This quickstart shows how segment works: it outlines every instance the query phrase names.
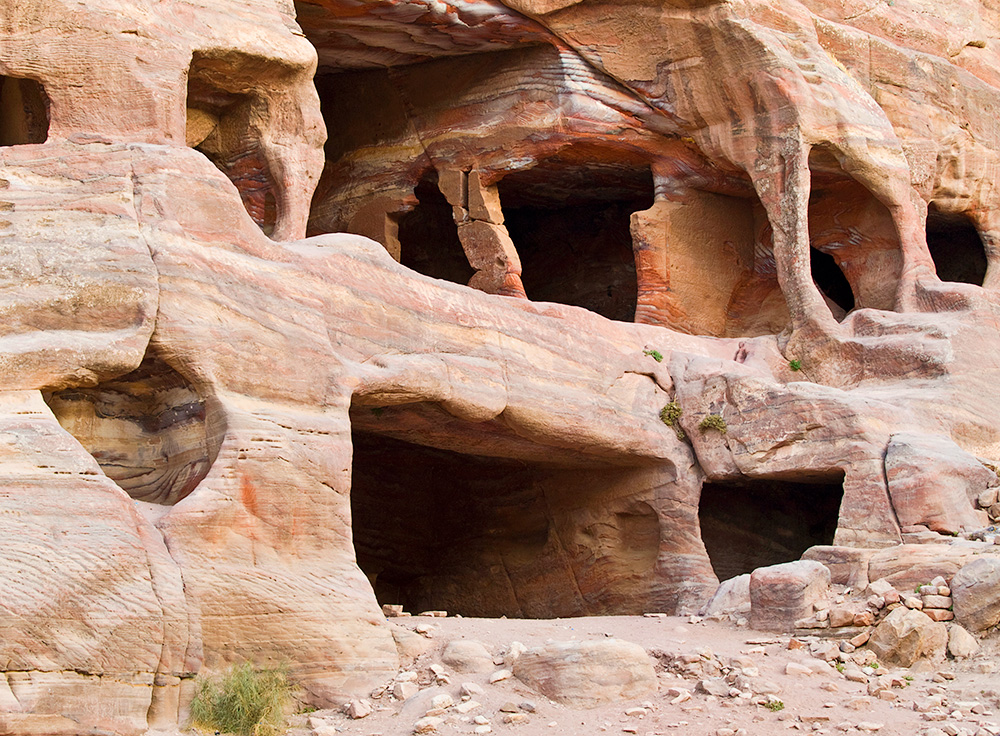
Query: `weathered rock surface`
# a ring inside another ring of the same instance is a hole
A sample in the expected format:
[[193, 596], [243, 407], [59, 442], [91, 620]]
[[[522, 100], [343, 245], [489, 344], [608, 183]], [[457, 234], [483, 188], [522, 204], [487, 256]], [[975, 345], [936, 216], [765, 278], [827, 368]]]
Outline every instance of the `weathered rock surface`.
[[[998, 317], [999, 16], [989, 3], [964, 2], [928, 14], [920, 3], [751, 2], [646, 4], [629, 2], [300, 0], [132, 3], [0, 0], [0, 538], [0, 654], [11, 695], [0, 700], [0, 731], [138, 733], [184, 720], [194, 675], [246, 658], [262, 665], [284, 661], [314, 706], [368, 694], [421, 648], [391, 633], [380, 603], [481, 615], [544, 616], [700, 610], [723, 578], [794, 558], [810, 547], [865, 549], [833, 569], [837, 581], [889, 580], [902, 589], [956, 574], [955, 608], [989, 627], [993, 610], [957, 572], [984, 546], [901, 545], [902, 526], [956, 531], [983, 521], [972, 504], [994, 480], [970, 458], [1000, 463], [1000, 408], [989, 398], [1000, 380]], [[813, 599], [813, 580], [788, 577], [782, 607], [766, 614], [767, 585], [758, 589], [760, 622], [784, 626]]]
[[753, 628], [775, 631], [790, 631], [795, 628], [796, 622], [812, 615], [815, 610], [814, 605], [827, 597], [830, 590], [830, 570], [816, 561], [802, 560], [758, 569], [751, 574], [749, 582], [750, 607], [750, 621]]
[[933, 621], [920, 611], [901, 607], [892, 611], [874, 630], [868, 642], [868, 648], [875, 653], [880, 661], [893, 666], [909, 667], [919, 660], [925, 659], [933, 663], [943, 660], [946, 654], [948, 642], [948, 631], [945, 624]]
[[955, 615], [958, 622], [971, 631], [978, 632], [997, 625], [1000, 621], [1000, 557], [985, 557], [970, 561], [962, 567], [951, 580], [951, 584]]
[[514, 666], [515, 676], [527, 685], [553, 700], [577, 706], [590, 707], [617, 700], [640, 697], [656, 690], [657, 684], [653, 661], [639, 645], [609, 638], [603, 641], [578, 642], [574, 641], [554, 642], [543, 647], [528, 650], [518, 658]]

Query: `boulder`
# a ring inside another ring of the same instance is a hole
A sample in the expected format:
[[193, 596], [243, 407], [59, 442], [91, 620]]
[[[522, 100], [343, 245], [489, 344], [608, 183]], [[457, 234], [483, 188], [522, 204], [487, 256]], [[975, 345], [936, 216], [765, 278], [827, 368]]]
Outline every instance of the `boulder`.
[[970, 657], [979, 651], [980, 647], [979, 643], [975, 637], [959, 624], [952, 624], [948, 630], [948, 653], [953, 657], [957, 659]]
[[750, 623], [753, 628], [774, 631], [792, 631], [796, 622], [813, 615], [815, 604], [825, 599], [829, 592], [831, 576], [828, 568], [815, 561], [801, 560], [757, 569], [750, 576], [749, 588], [751, 603]]
[[986, 630], [1000, 623], [1000, 557], [980, 557], [963, 566], [951, 580], [951, 589], [956, 619], [966, 628], [973, 632]]
[[909, 667], [922, 658], [936, 663], [944, 660], [948, 641], [948, 631], [945, 624], [933, 621], [921, 611], [901, 607], [892, 611], [874, 630], [868, 642], [869, 649], [874, 652], [880, 661], [889, 665]]
[[750, 596], [750, 573], [731, 578], [722, 582], [709, 602], [701, 609], [700, 614], [704, 616], [719, 615], [733, 613], [749, 613], [751, 603]]
[[644, 696], [656, 689], [657, 683], [653, 660], [639, 645], [615, 639], [585, 642], [573, 641], [553, 642], [537, 648], [530, 649], [519, 657], [514, 666], [514, 675], [531, 688], [557, 702], [578, 707], [594, 707], [611, 702]]
[[493, 657], [482, 642], [471, 640], [455, 640], [448, 643], [443, 652], [441, 659], [446, 666], [459, 673], [471, 673], [488, 672], [494, 669]]

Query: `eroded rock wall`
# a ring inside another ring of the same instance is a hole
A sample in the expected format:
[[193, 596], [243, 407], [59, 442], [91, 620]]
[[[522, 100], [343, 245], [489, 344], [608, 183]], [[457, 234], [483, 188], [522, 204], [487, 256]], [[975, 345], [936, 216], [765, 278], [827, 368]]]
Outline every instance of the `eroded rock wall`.
[[[861, 14], [841, 3], [450, 3], [230, 2], [202, 5], [177, 1], [136, 6], [9, 3], [0, 10], [0, 299], [0, 424], [0, 578], [1, 728], [16, 732], [76, 733], [83, 727], [130, 733], [183, 720], [196, 675], [237, 661], [286, 662], [314, 706], [369, 691], [399, 662], [380, 602], [484, 615], [543, 616], [697, 610], [724, 576], [751, 562], [708, 557], [729, 519], [698, 507], [704, 482], [740, 501], [769, 483], [766, 498], [824, 499], [813, 543], [889, 548], [926, 526], [949, 534], [987, 521], [974, 502], [996, 479], [977, 464], [1000, 461], [1000, 410], [988, 398], [1000, 375], [995, 287], [996, 13], [970, 1], [932, 21], [915, 0]], [[776, 555], [797, 554], [809, 531], [774, 546]]]

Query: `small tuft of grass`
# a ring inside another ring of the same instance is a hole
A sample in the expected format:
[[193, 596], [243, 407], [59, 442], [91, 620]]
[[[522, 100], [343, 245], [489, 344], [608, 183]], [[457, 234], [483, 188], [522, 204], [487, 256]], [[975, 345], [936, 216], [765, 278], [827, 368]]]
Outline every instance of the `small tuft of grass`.
[[676, 401], [672, 401], [665, 406], [661, 410], [659, 415], [662, 422], [669, 427], [673, 428], [678, 439], [682, 441], [686, 439], [686, 434], [679, 424], [679, 420], [682, 414], [682, 409]]
[[201, 680], [200, 686], [191, 707], [192, 718], [195, 723], [218, 731], [246, 736], [276, 736], [284, 731], [284, 710], [290, 698], [290, 686], [285, 669], [257, 669], [247, 662], [236, 665], [217, 677], [207, 677]]
[[718, 430], [721, 434], [726, 434], [727, 430], [727, 425], [724, 419], [721, 415], [709, 414], [704, 417], [699, 424], [699, 429], [703, 432], [713, 429]]
[[773, 712], [777, 712], [783, 710], [785, 707], [784, 703], [780, 700], [773, 700], [765, 703], [764, 707]]
[[656, 362], [662, 362], [663, 358], [662, 353], [654, 349], [648, 349], [643, 351], [644, 355], [652, 357]]
[[802, 367], [801, 359], [793, 359], [789, 361], [789, 368], [793, 371], [800, 371]]

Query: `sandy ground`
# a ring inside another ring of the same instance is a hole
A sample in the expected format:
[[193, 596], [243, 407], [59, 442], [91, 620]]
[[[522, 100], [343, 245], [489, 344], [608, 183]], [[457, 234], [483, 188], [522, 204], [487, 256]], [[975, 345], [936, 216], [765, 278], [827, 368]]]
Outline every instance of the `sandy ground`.
[[[756, 736], [798, 731], [825, 734], [877, 733], [883, 736], [1000, 734], [1000, 638], [983, 641], [983, 649], [969, 660], [948, 660], [940, 665], [898, 670], [880, 666], [876, 673], [899, 674], [899, 685], [880, 697], [869, 696], [867, 684], [849, 681], [834, 667], [811, 655], [808, 647], [789, 650], [789, 636], [771, 636], [726, 622], [669, 617], [620, 616], [549, 620], [522, 620], [412, 617], [391, 620], [409, 630], [430, 626], [429, 650], [404, 669], [417, 672], [424, 689], [403, 703], [386, 693], [371, 700], [375, 712], [357, 721], [335, 711], [293, 716], [289, 736], [344, 734], [363, 736], [413, 734], [414, 723], [425, 714], [434, 695], [447, 692], [459, 704], [461, 683], [474, 681], [484, 689], [472, 698], [481, 705], [464, 714], [449, 708], [435, 734], [476, 733], [475, 715], [487, 720], [492, 733], [525, 736], [569, 734], [576, 736], [613, 733], [731, 736], [735, 733]], [[603, 639], [607, 636], [633, 642], [658, 655], [658, 690], [643, 697], [588, 709], [568, 707], [549, 700], [513, 678], [489, 685], [490, 672], [474, 675], [450, 673], [450, 684], [435, 685], [429, 667], [439, 662], [443, 646], [452, 639], [480, 640], [498, 659], [515, 640], [530, 648], [551, 641]], [[725, 665], [740, 657], [759, 671], [753, 679], [773, 686], [784, 708], [774, 711], [748, 697], [712, 696], [697, 691], [698, 677], [679, 675], [670, 658], [686, 655], [713, 656]], [[520, 723], [505, 723], [502, 707], [518, 710]], [[673, 687], [690, 691], [692, 697], [679, 703]], [[807, 664], [812, 672], [807, 674], [793, 664], [791, 675], [787, 671], [789, 663]]]

